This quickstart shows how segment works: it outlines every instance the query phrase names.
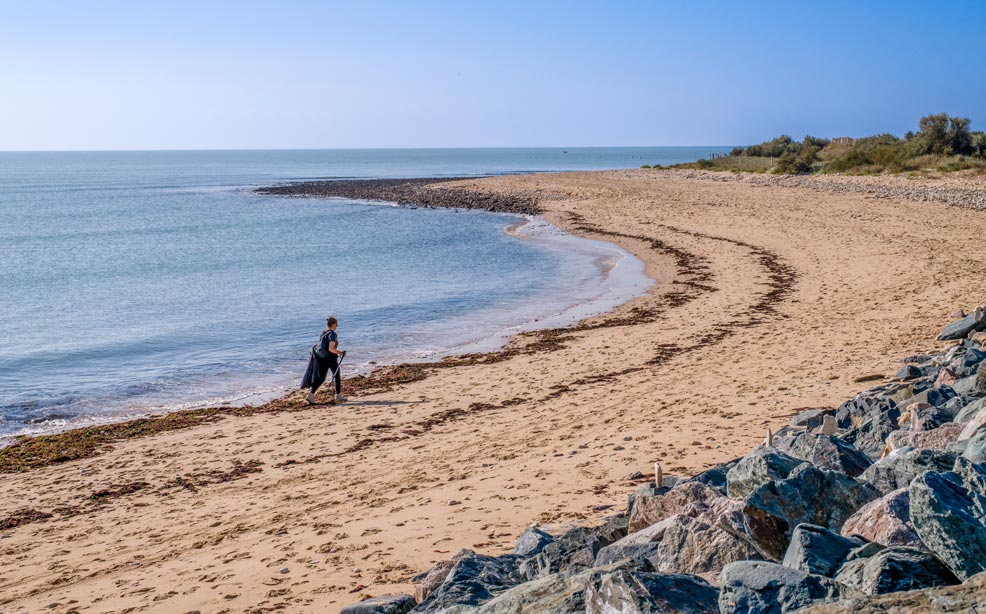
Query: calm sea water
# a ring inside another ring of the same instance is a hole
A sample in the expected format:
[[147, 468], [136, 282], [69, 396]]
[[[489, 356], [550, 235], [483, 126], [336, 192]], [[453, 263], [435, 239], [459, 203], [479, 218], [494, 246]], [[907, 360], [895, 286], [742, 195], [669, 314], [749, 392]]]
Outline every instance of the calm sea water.
[[[308, 353], [329, 314], [337, 314], [350, 371], [381, 362], [431, 357], [491, 340], [531, 323], [567, 321], [624, 300], [647, 286], [634, 259], [608, 245], [562, 235], [544, 224], [533, 224], [519, 238], [503, 231], [517, 218], [479, 212], [400, 208], [342, 200], [297, 199], [255, 195], [251, 187], [284, 181], [328, 177], [450, 176], [561, 170], [619, 168], [691, 160], [725, 148], [667, 148], [27, 153], [0, 153], [0, 407], [0, 436], [38, 433], [165, 410], [249, 399], [284, 391], [298, 380]], [[621, 275], [606, 275], [619, 262]]]

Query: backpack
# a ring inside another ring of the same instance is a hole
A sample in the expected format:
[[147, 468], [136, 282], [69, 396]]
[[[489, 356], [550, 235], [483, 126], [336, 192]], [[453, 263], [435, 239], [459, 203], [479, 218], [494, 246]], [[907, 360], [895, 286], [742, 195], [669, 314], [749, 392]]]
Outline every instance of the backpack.
[[320, 336], [319, 342], [313, 347], [313, 351], [318, 358], [327, 358], [330, 354], [329, 350], [330, 338], [333, 331], [326, 329]]

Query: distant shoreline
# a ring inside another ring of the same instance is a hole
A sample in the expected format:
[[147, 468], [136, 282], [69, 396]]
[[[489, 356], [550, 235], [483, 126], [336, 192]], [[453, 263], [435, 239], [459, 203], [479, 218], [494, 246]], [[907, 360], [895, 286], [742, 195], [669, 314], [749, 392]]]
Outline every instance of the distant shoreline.
[[509, 194], [489, 193], [445, 187], [438, 185], [454, 181], [477, 179], [476, 177], [449, 177], [445, 178], [372, 179], [302, 181], [259, 188], [254, 192], [267, 195], [327, 198], [341, 198], [393, 202], [406, 206], [473, 209], [499, 213], [509, 213], [523, 215], [538, 215], [544, 212], [534, 197]]

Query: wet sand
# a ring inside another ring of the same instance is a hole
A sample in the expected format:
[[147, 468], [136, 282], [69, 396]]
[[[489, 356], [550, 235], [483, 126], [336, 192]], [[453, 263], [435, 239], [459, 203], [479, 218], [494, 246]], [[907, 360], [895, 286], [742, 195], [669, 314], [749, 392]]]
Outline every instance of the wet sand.
[[[833, 406], [874, 383], [857, 381], [893, 374], [896, 357], [921, 351], [955, 309], [983, 303], [986, 217], [978, 211], [860, 191], [835, 191], [823, 186], [761, 184], [726, 175], [638, 170], [496, 177], [454, 182], [454, 189], [534, 196], [547, 219], [573, 233], [618, 244], [641, 258], [657, 283], [648, 294], [566, 332], [521, 336], [503, 353], [387, 380], [396, 385], [365, 386], [345, 406], [302, 409], [297, 394], [260, 413], [218, 416], [195, 426], [112, 443], [112, 449], [87, 458], [1, 476], [0, 519], [23, 518], [0, 531], [0, 611], [105, 612], [333, 612], [365, 595], [411, 591], [410, 577], [461, 548], [502, 553], [532, 521], [556, 531], [609, 514], [636, 485], [623, 478], [660, 460], [668, 473], [694, 471], [742, 454], [803, 407]], [[963, 180], [962, 189], [986, 190], [982, 180]]]

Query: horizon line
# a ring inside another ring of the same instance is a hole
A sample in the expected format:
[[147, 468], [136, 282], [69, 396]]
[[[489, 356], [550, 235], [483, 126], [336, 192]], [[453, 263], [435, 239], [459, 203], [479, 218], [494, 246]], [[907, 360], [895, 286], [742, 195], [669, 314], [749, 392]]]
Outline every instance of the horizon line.
[[545, 145], [531, 146], [441, 146], [423, 147], [411, 146], [389, 147], [260, 147], [234, 148], [159, 148], [83, 149], [0, 149], [0, 154], [13, 153], [135, 153], [144, 152], [148, 153], [159, 152], [246, 152], [269, 151], [390, 151], [413, 150], [460, 150], [499, 149], [503, 150], [518, 149], [560, 149], [564, 150], [593, 149], [629, 149], [674, 148], [734, 147], [738, 145], [728, 144], [715, 145], [709, 144], [700, 144], [696, 145], [607, 145], [549, 146]]

